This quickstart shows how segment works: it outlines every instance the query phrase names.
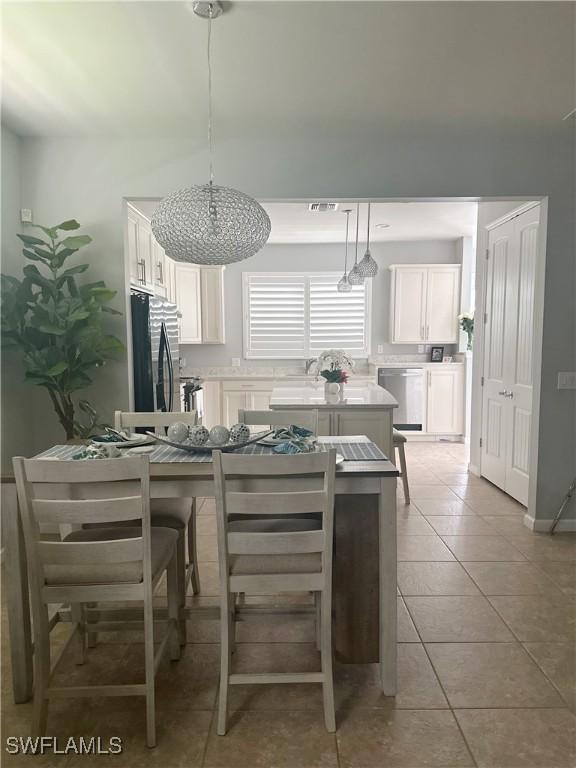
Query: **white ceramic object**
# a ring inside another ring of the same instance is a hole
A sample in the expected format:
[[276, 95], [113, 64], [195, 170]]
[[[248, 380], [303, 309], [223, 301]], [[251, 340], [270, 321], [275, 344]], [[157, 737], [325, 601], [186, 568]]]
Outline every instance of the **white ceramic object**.
[[170, 439], [176, 442], [183, 442], [188, 439], [189, 433], [189, 427], [186, 423], [182, 422], [175, 422], [168, 427], [167, 434]]
[[193, 446], [201, 446], [205, 444], [208, 440], [210, 434], [208, 430], [205, 426], [199, 425], [195, 425], [190, 427], [189, 432], [189, 439]]
[[247, 424], [239, 423], [232, 426], [229, 434], [229, 438], [232, 443], [245, 443], [250, 437], [250, 430]]
[[230, 434], [229, 430], [225, 426], [217, 425], [210, 430], [209, 437], [212, 444], [217, 446], [226, 444], [228, 442]]

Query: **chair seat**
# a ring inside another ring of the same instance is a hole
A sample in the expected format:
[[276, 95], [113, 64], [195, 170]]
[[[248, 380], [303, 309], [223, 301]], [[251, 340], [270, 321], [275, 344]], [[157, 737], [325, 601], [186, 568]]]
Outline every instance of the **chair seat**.
[[[276, 555], [230, 555], [230, 575], [236, 575], [298, 573], [317, 573], [322, 571], [321, 553], [308, 553], [306, 554]], [[245, 533], [273, 533], [321, 530], [322, 526], [320, 519], [289, 517], [276, 518], [262, 517], [256, 519], [236, 520], [229, 523], [228, 532]]]
[[193, 499], [189, 498], [153, 498], [150, 500], [151, 522], [153, 526], [158, 526], [177, 529], [186, 529], [191, 516]]
[[[138, 584], [143, 581], [142, 562], [116, 564], [112, 563], [77, 565], [50, 565], [45, 567], [46, 584], [50, 586], [60, 585]], [[153, 581], [166, 566], [172, 556], [178, 536], [177, 531], [169, 528], [155, 527], [151, 529], [151, 565]], [[65, 541], [83, 542], [106, 541], [141, 537], [142, 531], [141, 527], [94, 528], [75, 531], [65, 537]]]
[[396, 444], [406, 443], [407, 441], [406, 437], [400, 432], [396, 429], [394, 427], [393, 432], [393, 443]]

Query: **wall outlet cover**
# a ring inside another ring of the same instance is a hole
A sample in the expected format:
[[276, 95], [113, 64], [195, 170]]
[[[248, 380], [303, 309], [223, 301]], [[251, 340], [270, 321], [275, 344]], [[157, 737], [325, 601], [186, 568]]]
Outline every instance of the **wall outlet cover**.
[[241, 362], [240, 358], [232, 358], [232, 359], [231, 363], [233, 367], [240, 367], [241, 363]]
[[425, 349], [424, 345], [418, 345], [418, 353], [420, 354], [424, 353]]
[[21, 223], [32, 223], [33, 221], [33, 214], [31, 209], [21, 208], [20, 213]]
[[377, 350], [378, 354], [383, 354], [384, 350], [384, 349], [383, 345], [379, 345], [381, 344], [377, 345]]
[[559, 390], [564, 389], [576, 390], [576, 372], [558, 372], [557, 387]]

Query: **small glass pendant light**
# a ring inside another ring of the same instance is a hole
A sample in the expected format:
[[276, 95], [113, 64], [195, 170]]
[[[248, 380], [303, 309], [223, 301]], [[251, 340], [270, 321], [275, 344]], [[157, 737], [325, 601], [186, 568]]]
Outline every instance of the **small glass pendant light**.
[[348, 282], [352, 285], [362, 285], [365, 279], [359, 268], [358, 261], [358, 249], [359, 227], [359, 203], [357, 203], [356, 218], [356, 229], [355, 252], [355, 258], [354, 265], [348, 275]]
[[361, 273], [365, 278], [372, 278], [378, 273], [378, 265], [371, 255], [370, 246], [370, 220], [371, 204], [368, 202], [368, 212], [367, 235], [367, 245], [365, 254], [358, 266]]
[[338, 283], [337, 288], [338, 292], [348, 292], [352, 291], [352, 286], [348, 280], [347, 269], [348, 244], [349, 230], [349, 216], [351, 212], [351, 209], [347, 209], [343, 211], [346, 215], [346, 232], [345, 253], [345, 257], [344, 272], [342, 277]]

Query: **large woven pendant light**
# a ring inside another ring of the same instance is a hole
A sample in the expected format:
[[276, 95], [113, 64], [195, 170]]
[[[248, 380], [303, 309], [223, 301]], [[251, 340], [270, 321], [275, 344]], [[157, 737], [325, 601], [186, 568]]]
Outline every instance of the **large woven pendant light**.
[[360, 206], [357, 202], [356, 215], [356, 228], [355, 251], [355, 258], [354, 265], [348, 275], [348, 280], [351, 285], [362, 285], [364, 282], [364, 276], [361, 271], [358, 264], [358, 250], [359, 228], [359, 218]]
[[367, 245], [364, 257], [359, 264], [359, 269], [364, 278], [372, 278], [378, 273], [378, 266], [371, 254], [370, 247], [370, 222], [371, 204], [368, 202], [367, 240]]
[[176, 261], [201, 264], [220, 265], [241, 261], [252, 256], [260, 250], [268, 240], [271, 226], [267, 213], [257, 201], [245, 194], [232, 188], [220, 186], [214, 183], [213, 163], [211, 43], [212, 21], [223, 12], [220, 2], [196, 2], [193, 7], [194, 13], [208, 20], [208, 32], [207, 39], [209, 182], [173, 192], [161, 201], [152, 218], [151, 224], [154, 235], [167, 254]]
[[349, 230], [349, 217], [352, 209], [347, 209], [343, 211], [346, 215], [346, 229], [345, 252], [345, 256], [344, 273], [337, 285], [338, 292], [348, 292], [352, 291], [352, 286], [348, 280], [347, 267], [348, 248]]

